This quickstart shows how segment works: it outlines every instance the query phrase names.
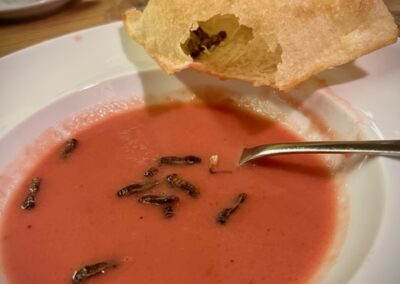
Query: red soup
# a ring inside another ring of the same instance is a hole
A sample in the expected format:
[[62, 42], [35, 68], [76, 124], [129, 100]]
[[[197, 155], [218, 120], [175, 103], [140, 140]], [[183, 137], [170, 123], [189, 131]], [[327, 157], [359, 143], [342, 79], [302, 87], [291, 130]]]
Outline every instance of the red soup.
[[[320, 268], [332, 242], [336, 224], [336, 193], [333, 181], [326, 166], [318, 156], [297, 155], [265, 159], [257, 163], [238, 167], [237, 162], [243, 147], [257, 144], [300, 140], [281, 125], [229, 107], [183, 104], [131, 110], [111, 117], [73, 134], [74, 141], [50, 149], [8, 199], [1, 224], [1, 255], [6, 277], [10, 284], [72, 283], [73, 272], [76, 283], [102, 284], [151, 283], [307, 283]], [[214, 174], [209, 171], [209, 157], [218, 154], [219, 161]], [[152, 176], [145, 177], [144, 172], [153, 166]], [[40, 187], [31, 182], [34, 177], [40, 178]]]

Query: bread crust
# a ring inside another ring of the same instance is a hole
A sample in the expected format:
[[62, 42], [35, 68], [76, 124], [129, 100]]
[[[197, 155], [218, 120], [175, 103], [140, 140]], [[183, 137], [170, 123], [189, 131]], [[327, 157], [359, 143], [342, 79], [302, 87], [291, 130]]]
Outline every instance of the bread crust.
[[[390, 44], [396, 42], [398, 30], [393, 18], [387, 9], [382, 0], [300, 0], [295, 2], [288, 0], [223, 0], [212, 2], [201, 0], [188, 1], [184, 0], [151, 0], [143, 13], [134, 9], [127, 11], [124, 16], [125, 27], [131, 37], [141, 44], [169, 75], [189, 68], [216, 76], [221, 79], [237, 79], [250, 82], [256, 86], [265, 85], [288, 91], [300, 83], [328, 68], [349, 62], [360, 56]], [[183, 45], [193, 31], [202, 25], [212, 33], [222, 29], [227, 30], [228, 37], [225, 42], [194, 59], [184, 50]]]

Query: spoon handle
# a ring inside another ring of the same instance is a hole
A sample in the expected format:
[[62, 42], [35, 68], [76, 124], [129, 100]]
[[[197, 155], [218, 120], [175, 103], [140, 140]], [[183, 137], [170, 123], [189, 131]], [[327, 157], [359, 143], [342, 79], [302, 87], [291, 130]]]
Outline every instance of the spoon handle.
[[269, 144], [262, 145], [250, 148], [245, 148], [242, 153], [239, 163], [241, 165], [249, 161], [265, 156], [290, 154], [303, 153], [353, 153], [373, 155], [400, 156], [400, 140], [369, 140], [365, 141], [338, 141], [304, 142]]

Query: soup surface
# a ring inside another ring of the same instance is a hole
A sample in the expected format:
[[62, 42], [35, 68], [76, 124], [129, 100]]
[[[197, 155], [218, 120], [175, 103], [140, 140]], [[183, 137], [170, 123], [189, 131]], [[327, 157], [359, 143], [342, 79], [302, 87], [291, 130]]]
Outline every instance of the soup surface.
[[[90, 264], [112, 260], [117, 263], [117, 267], [107, 269], [105, 273], [88, 278], [84, 283], [95, 284], [160, 283], [306, 283], [318, 271], [332, 243], [336, 226], [336, 192], [333, 180], [322, 160], [318, 156], [300, 155], [274, 157], [240, 167], [236, 166], [243, 146], [288, 141], [295, 141], [301, 139], [280, 125], [231, 108], [188, 103], [180, 105], [169, 105], [131, 110], [105, 119], [72, 135], [79, 143], [66, 159], [59, 156], [64, 145], [53, 145], [8, 199], [1, 223], [1, 257], [8, 284], [71, 283], [72, 272]], [[145, 182], [152, 179], [143, 175], [149, 167], [157, 165], [160, 156], [178, 156], [195, 155], [202, 159], [202, 163], [191, 165], [162, 165], [154, 178], [159, 184], [145, 193], [119, 198], [117, 192], [129, 184]], [[162, 206], [138, 203], [138, 198], [144, 194], [177, 196], [180, 200], [173, 205], [174, 216], [165, 218]], [[174, 172], [197, 188], [199, 195], [193, 198], [184, 190], [168, 186], [164, 177]], [[21, 210], [21, 203], [27, 197], [32, 177], [41, 177], [40, 189], [36, 196], [36, 206], [29, 210]], [[247, 198], [223, 224], [216, 222], [217, 215], [224, 208], [232, 206], [239, 193], [247, 193]], [[208, 159], [215, 153], [220, 158], [215, 175], [209, 172]]]

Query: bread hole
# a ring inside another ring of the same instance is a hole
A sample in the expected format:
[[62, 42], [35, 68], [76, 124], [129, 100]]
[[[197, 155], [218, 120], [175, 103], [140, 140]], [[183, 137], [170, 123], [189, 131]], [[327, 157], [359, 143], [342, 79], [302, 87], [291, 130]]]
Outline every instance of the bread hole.
[[181, 46], [181, 47], [185, 54], [189, 55], [195, 60], [201, 61], [202, 57], [207, 56], [211, 56], [213, 51], [218, 48], [227, 50], [228, 51], [237, 49], [238, 46], [246, 45], [247, 42], [253, 39], [253, 34], [252, 29], [239, 23], [239, 18], [232, 14], [227, 14], [223, 15], [215, 15], [208, 20], [203, 22], [198, 22], [198, 26], [195, 30], [191, 30], [189, 37]]
[[267, 81], [273, 82], [276, 70], [282, 58], [282, 49], [274, 34], [271, 34], [267, 37], [258, 36], [256, 39], [256, 30], [246, 25], [240, 24], [238, 17], [232, 14], [225, 14], [223, 15], [216, 15], [210, 18], [206, 21], [201, 21], [196, 25], [192, 29], [185, 40], [181, 45], [182, 50], [196, 62], [201, 63], [203, 67], [213, 73], [219, 74], [223, 74], [223, 77], [228, 77], [247, 80], [251, 79], [256, 84], [265, 83]]

